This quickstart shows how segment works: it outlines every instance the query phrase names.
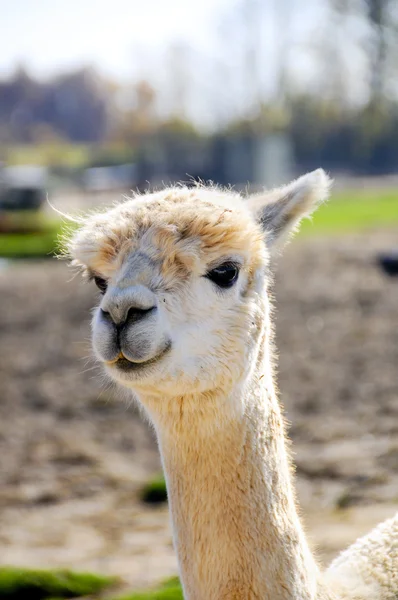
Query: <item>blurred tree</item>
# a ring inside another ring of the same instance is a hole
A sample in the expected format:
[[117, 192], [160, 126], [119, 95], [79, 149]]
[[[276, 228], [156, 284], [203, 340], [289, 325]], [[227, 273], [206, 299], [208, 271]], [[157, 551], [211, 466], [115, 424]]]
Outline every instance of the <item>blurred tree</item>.
[[124, 102], [125, 106], [124, 110], [120, 111], [117, 118], [112, 132], [110, 136], [110, 140], [126, 143], [133, 147], [143, 143], [143, 140], [147, 137], [152, 136], [158, 125], [158, 121], [156, 113], [156, 104], [157, 100], [156, 91], [150, 83], [144, 80], [141, 80], [130, 85], [124, 96]]
[[37, 124], [47, 125], [53, 133], [69, 140], [78, 141], [98, 142], [104, 139], [107, 128], [110, 97], [103, 82], [93, 69], [86, 68], [70, 73], [61, 75], [46, 82], [41, 82], [32, 78], [23, 67], [19, 67], [10, 79], [0, 82], [0, 142], [10, 138], [16, 142], [34, 142]]
[[[335, 15], [339, 15], [341, 20], [351, 20], [351, 26], [348, 34], [359, 39], [359, 45], [366, 56], [368, 68], [368, 103], [374, 105], [383, 103], [392, 90], [391, 84], [398, 73], [398, 67], [396, 59], [398, 46], [398, 6], [396, 0], [329, 0]], [[358, 37], [355, 32], [364, 28], [364, 34]], [[342, 46], [339, 52], [344, 52], [346, 47]], [[396, 100], [397, 88], [393, 92]]]
[[176, 117], [172, 117], [169, 119], [165, 120], [159, 124], [158, 130], [160, 134], [169, 135], [177, 137], [180, 136], [186, 138], [200, 138], [201, 136], [199, 131], [192, 122], [188, 121], [188, 120]]
[[369, 58], [371, 75], [370, 90], [370, 100], [372, 104], [378, 103], [383, 100], [386, 85], [386, 81], [387, 72], [386, 72], [389, 37], [390, 32], [389, 28], [392, 24], [388, 17], [391, 0], [364, 0], [367, 11], [367, 15], [371, 29], [371, 42], [369, 50]]

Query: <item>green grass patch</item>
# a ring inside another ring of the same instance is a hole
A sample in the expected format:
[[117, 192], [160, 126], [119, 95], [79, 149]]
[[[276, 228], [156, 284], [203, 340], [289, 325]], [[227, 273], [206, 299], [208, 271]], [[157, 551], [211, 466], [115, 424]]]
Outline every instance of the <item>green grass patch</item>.
[[69, 169], [76, 169], [83, 168], [92, 164], [104, 165], [115, 164], [122, 162], [131, 162], [134, 158], [134, 154], [130, 146], [122, 143], [106, 143], [102, 144], [72, 143], [61, 140], [57, 140], [34, 144], [25, 144], [3, 147], [0, 146], [0, 152], [9, 165], [24, 165], [31, 164], [50, 167], [61, 167]]
[[167, 493], [166, 484], [163, 475], [158, 475], [149, 481], [143, 488], [141, 492], [141, 498], [143, 502], [151, 504], [155, 504], [167, 502]]
[[58, 250], [58, 236], [61, 228], [55, 226], [47, 230], [30, 233], [8, 233], [0, 234], [0, 257], [9, 259], [28, 258], [44, 258], [54, 256]]
[[301, 228], [301, 234], [311, 234], [358, 231], [369, 228], [380, 227], [398, 224], [398, 190], [378, 190], [362, 191], [354, 190], [350, 191], [333, 193], [331, 199], [316, 211], [311, 221], [305, 219]]
[[7, 163], [10, 165], [21, 165], [32, 164], [42, 166], [62, 166], [72, 168], [82, 167], [88, 163], [93, 149], [87, 144], [75, 144], [64, 142], [49, 142], [47, 143], [32, 145], [17, 145], [8, 147], [6, 151]]
[[10, 567], [0, 567], [0, 600], [43, 600], [71, 598], [77, 598], [90, 595], [97, 594], [114, 584], [117, 580], [114, 578], [84, 573], [76, 573], [65, 570], [59, 571], [25, 569]]
[[41, 258], [54, 256], [57, 250], [57, 238], [58, 230], [51, 232], [29, 234], [6, 234], [0, 235], [0, 257], [9, 259], [22, 258]]
[[183, 600], [182, 589], [178, 577], [170, 578], [158, 586], [144, 591], [128, 592], [120, 596], [109, 595], [106, 591], [118, 583], [118, 579], [114, 577], [102, 576], [89, 573], [78, 573], [67, 570], [41, 570], [10, 567], [0, 567], [0, 600], [61, 600], [69, 598], [101, 598], [105, 600]]
[[6, 212], [0, 214], [0, 257], [5, 258], [32, 258], [49, 257], [54, 255], [58, 248], [58, 236], [62, 228], [62, 224], [58, 219], [50, 218], [46, 215], [40, 212]]
[[129, 593], [111, 600], [184, 600], [182, 589], [178, 578], [175, 577], [168, 580], [157, 588], [141, 592]]

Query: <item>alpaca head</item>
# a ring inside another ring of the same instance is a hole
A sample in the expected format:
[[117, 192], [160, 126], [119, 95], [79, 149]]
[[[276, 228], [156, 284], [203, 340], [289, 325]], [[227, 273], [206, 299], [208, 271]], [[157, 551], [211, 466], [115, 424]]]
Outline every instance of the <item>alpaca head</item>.
[[102, 294], [92, 322], [93, 344], [95, 355], [111, 378], [134, 391], [141, 397], [149, 394], [166, 398], [230, 387], [244, 378], [267, 321], [267, 287], [270, 249], [276, 239], [292, 229], [328, 194], [329, 180], [321, 169], [305, 176], [282, 188], [246, 198], [234, 193], [213, 188], [198, 187], [192, 188], [175, 187], [129, 200], [103, 213], [88, 217], [69, 242], [69, 251], [75, 263], [81, 267], [88, 277], [95, 280]]

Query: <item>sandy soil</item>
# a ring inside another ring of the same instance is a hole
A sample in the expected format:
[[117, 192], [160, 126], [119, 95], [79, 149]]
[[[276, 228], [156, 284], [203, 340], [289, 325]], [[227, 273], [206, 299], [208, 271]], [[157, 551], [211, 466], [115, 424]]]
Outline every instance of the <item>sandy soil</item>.
[[[90, 310], [96, 299], [95, 289], [76, 280], [64, 264], [47, 261], [0, 267], [0, 554], [2, 563], [31, 566], [64, 566], [120, 574], [131, 585], [142, 585], [177, 571], [166, 507], [145, 507], [138, 498], [142, 484], [161, 468], [154, 438], [133, 407], [116, 399], [113, 391], [104, 387], [101, 375], [90, 358], [89, 331]], [[279, 260], [275, 284], [277, 344], [280, 352], [279, 385], [290, 428], [297, 469], [299, 497], [310, 536], [324, 561], [375, 524], [398, 509], [398, 281], [384, 277], [375, 264], [376, 252], [398, 245], [398, 230], [393, 230], [321, 239], [296, 240]]]

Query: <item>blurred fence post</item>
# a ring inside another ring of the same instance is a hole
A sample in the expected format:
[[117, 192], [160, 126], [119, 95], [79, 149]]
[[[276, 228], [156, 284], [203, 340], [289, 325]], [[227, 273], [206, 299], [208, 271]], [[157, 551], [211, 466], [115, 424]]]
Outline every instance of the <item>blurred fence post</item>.
[[290, 137], [283, 133], [276, 133], [254, 139], [255, 147], [253, 154], [253, 178], [252, 180], [255, 185], [264, 186], [269, 188], [280, 185], [289, 181], [294, 177], [294, 160], [292, 143]]

